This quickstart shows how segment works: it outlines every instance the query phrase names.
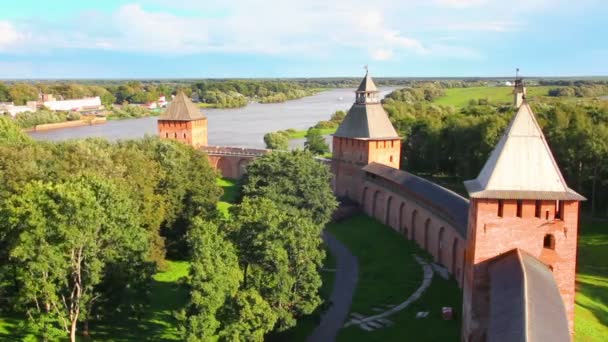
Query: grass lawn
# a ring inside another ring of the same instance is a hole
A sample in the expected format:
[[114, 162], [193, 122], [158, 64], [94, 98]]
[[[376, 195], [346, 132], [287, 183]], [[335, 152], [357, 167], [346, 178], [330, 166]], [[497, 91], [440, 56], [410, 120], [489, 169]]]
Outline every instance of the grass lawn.
[[[451, 105], [459, 108], [466, 107], [471, 99], [487, 99], [491, 102], [499, 103], [504, 102], [510, 103], [513, 98], [512, 92], [514, 88], [505, 86], [503, 87], [481, 87], [459, 88], [454, 88], [446, 89], [446, 95], [435, 100], [434, 103], [445, 105]], [[554, 86], [529, 86], [527, 90], [528, 97], [541, 96], [547, 96], [549, 88], [550, 89], [559, 87]]]
[[608, 222], [583, 220], [579, 238], [576, 303], [575, 312], [575, 341], [605, 341], [608, 335]]
[[[429, 255], [412, 242], [406, 239], [392, 229], [365, 215], [358, 215], [348, 220], [330, 225], [328, 229], [340, 239], [359, 260], [359, 279], [350, 312], [368, 315], [377, 314], [372, 308], [384, 305], [396, 305], [404, 301], [421, 285], [423, 273], [422, 268], [414, 261], [413, 254], [430, 259]], [[403, 340], [420, 341], [459, 341], [461, 320], [444, 321], [441, 317], [441, 307], [451, 305], [459, 314], [461, 307], [461, 293], [455, 281], [434, 276], [432, 283], [420, 299], [402, 311], [387, 318], [395, 323], [391, 327], [378, 329], [369, 333], [355, 325], [342, 330], [338, 338], [339, 341], [399, 341]], [[429, 317], [423, 319], [416, 319], [415, 314], [420, 311], [430, 311]]]
[[[184, 306], [187, 299], [187, 291], [177, 283], [179, 279], [188, 275], [188, 262], [167, 261], [167, 270], [154, 275], [150, 290], [150, 300], [147, 304], [144, 316], [140, 320], [130, 319], [113, 322], [91, 322], [90, 326], [91, 332], [91, 337], [87, 339], [82, 337], [77, 338], [81, 341], [112, 341], [116, 342], [139, 341], [180, 341], [177, 331], [176, 321], [173, 316], [173, 312]], [[25, 317], [16, 315], [9, 317], [0, 317], [0, 341], [16, 341], [21, 340], [29, 334], [19, 325], [24, 322]]]
[[[305, 138], [307, 133], [307, 130], [292, 130], [288, 135], [288, 139], [291, 140]], [[319, 129], [322, 135], [327, 135], [334, 134], [337, 129], [338, 128], [327, 128], [323, 129]]]
[[240, 186], [237, 180], [225, 178], [217, 178], [216, 184], [224, 189], [224, 194], [220, 197], [220, 201], [218, 201], [217, 206], [218, 210], [227, 216], [229, 208], [237, 201], [240, 195]]

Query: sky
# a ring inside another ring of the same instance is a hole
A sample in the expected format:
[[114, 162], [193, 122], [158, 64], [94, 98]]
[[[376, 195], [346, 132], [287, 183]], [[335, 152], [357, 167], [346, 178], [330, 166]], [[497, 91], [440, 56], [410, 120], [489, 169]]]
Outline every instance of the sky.
[[362, 75], [367, 64], [372, 75], [387, 77], [475, 77], [511, 76], [518, 67], [528, 76], [579, 76], [608, 75], [608, 1], [602, 0], [321, 0], [228, 0], [216, 1], [194, 0], [60, 0], [46, 1], [24, 0], [0, 0], [0, 79], [83, 78], [234, 78], [267, 77], [341, 77]]

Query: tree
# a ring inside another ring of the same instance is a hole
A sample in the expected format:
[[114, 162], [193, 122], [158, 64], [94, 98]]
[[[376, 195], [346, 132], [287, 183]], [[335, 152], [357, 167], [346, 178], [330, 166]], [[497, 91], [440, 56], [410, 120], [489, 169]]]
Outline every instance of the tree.
[[9, 91], [10, 97], [13, 102], [17, 105], [25, 105], [27, 101], [38, 100], [38, 89], [31, 85], [23, 83], [18, 83], [13, 85], [12, 85]]
[[329, 147], [325, 141], [325, 139], [321, 133], [319, 129], [312, 127], [308, 129], [306, 136], [306, 141], [304, 145], [306, 149], [312, 152], [313, 154], [318, 155], [323, 154], [329, 152]]
[[260, 342], [264, 341], [264, 335], [273, 329], [277, 318], [270, 306], [255, 289], [246, 289], [244, 290], [239, 290], [235, 296], [230, 298], [228, 303], [222, 312], [222, 320], [224, 327], [220, 335], [223, 340], [232, 341], [251, 341]]
[[28, 315], [40, 333], [60, 330], [69, 335], [72, 342], [76, 341], [77, 324], [103, 295], [97, 286], [103, 278], [107, 265], [111, 263], [128, 263], [136, 267], [143, 262], [147, 247], [145, 231], [141, 228], [135, 207], [127, 195], [110, 182], [95, 178], [87, 179], [82, 178], [58, 184], [35, 181], [26, 185], [21, 193], [11, 197], [1, 212], [8, 231], [16, 231], [18, 236], [11, 247], [10, 256], [17, 268], [18, 278], [22, 284], [19, 293], [20, 300], [27, 309]]
[[2, 82], [0, 82], [0, 102], [7, 102], [10, 100], [9, 87], [8, 87]]
[[223, 235], [214, 224], [196, 218], [188, 234], [188, 239], [191, 249], [191, 260], [189, 285], [190, 289], [189, 302], [185, 310], [179, 315], [185, 340], [190, 342], [203, 341], [211, 341], [218, 336], [222, 323], [218, 316], [218, 311], [225, 305], [226, 301], [237, 293], [242, 278], [242, 274], [239, 268], [238, 261], [234, 248], [230, 242], [224, 239]]
[[19, 128], [15, 125], [9, 117], [4, 116], [0, 115], [0, 144], [8, 144], [29, 142], [33, 141]]
[[285, 151], [289, 149], [289, 140], [286, 134], [281, 131], [279, 132], [274, 132], [268, 133], [264, 135], [264, 140], [267, 149], [280, 150]]
[[323, 226], [315, 224], [308, 216], [304, 216], [298, 211], [289, 212], [269, 199], [262, 197], [253, 198], [245, 197], [242, 203], [232, 209], [234, 220], [228, 224], [227, 230], [238, 249], [239, 261], [244, 273], [243, 290], [255, 289], [270, 306], [277, 318], [277, 329], [281, 331], [294, 326], [297, 318], [303, 315], [312, 313], [321, 302], [318, 292], [321, 285], [321, 279], [318, 273], [325, 254], [322, 248], [321, 231]]
[[288, 153], [282, 152], [273, 152], [256, 159], [249, 164], [243, 180], [243, 196], [268, 198], [281, 206], [286, 210], [291, 211], [296, 210], [309, 217], [317, 224], [323, 226], [329, 221], [333, 212], [337, 206], [337, 203], [330, 184], [332, 176], [327, 166], [314, 159], [311, 153], [307, 151], [293, 151]]

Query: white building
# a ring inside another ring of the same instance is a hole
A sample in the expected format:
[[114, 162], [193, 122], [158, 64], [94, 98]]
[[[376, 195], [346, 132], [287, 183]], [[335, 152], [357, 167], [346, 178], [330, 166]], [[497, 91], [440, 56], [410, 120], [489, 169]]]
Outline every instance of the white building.
[[4, 113], [8, 113], [13, 117], [14, 117], [18, 114], [24, 112], [36, 112], [36, 108], [35, 104], [32, 108], [31, 104], [24, 106], [15, 106], [13, 102], [3, 102], [5, 103], [0, 103], [0, 114]]
[[74, 111], [93, 110], [97, 110], [101, 109], [102, 104], [99, 96], [94, 97], [78, 99], [64, 100], [55, 101], [57, 100], [48, 101], [44, 101], [43, 105], [51, 110], [56, 111]]

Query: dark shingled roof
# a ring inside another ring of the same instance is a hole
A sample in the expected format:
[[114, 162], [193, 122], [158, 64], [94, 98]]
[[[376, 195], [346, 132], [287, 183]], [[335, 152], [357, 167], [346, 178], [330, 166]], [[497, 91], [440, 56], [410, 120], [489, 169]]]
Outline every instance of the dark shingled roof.
[[190, 121], [204, 119], [206, 118], [201, 111], [183, 92], [179, 92], [172, 101], [169, 105], [165, 112], [159, 117], [159, 120], [187, 121]]
[[413, 197], [420, 202], [426, 207], [435, 212], [451, 224], [465, 240], [467, 236], [467, 229], [469, 205], [469, 201], [463, 197], [452, 191], [427, 180], [404, 171], [381, 164], [377, 163], [371, 163], [363, 168], [364, 171], [382, 178], [396, 184], [399, 190], [409, 196]]
[[389, 119], [387, 114], [380, 103], [369, 103], [367, 104], [354, 104], [351, 108], [334, 135], [338, 137], [365, 139], [401, 139]]
[[536, 342], [540, 341], [565, 342], [570, 341], [568, 323], [562, 297], [550, 269], [540, 261], [522, 250], [514, 249], [491, 260], [489, 265], [490, 285], [490, 311], [487, 335], [487, 342]]

